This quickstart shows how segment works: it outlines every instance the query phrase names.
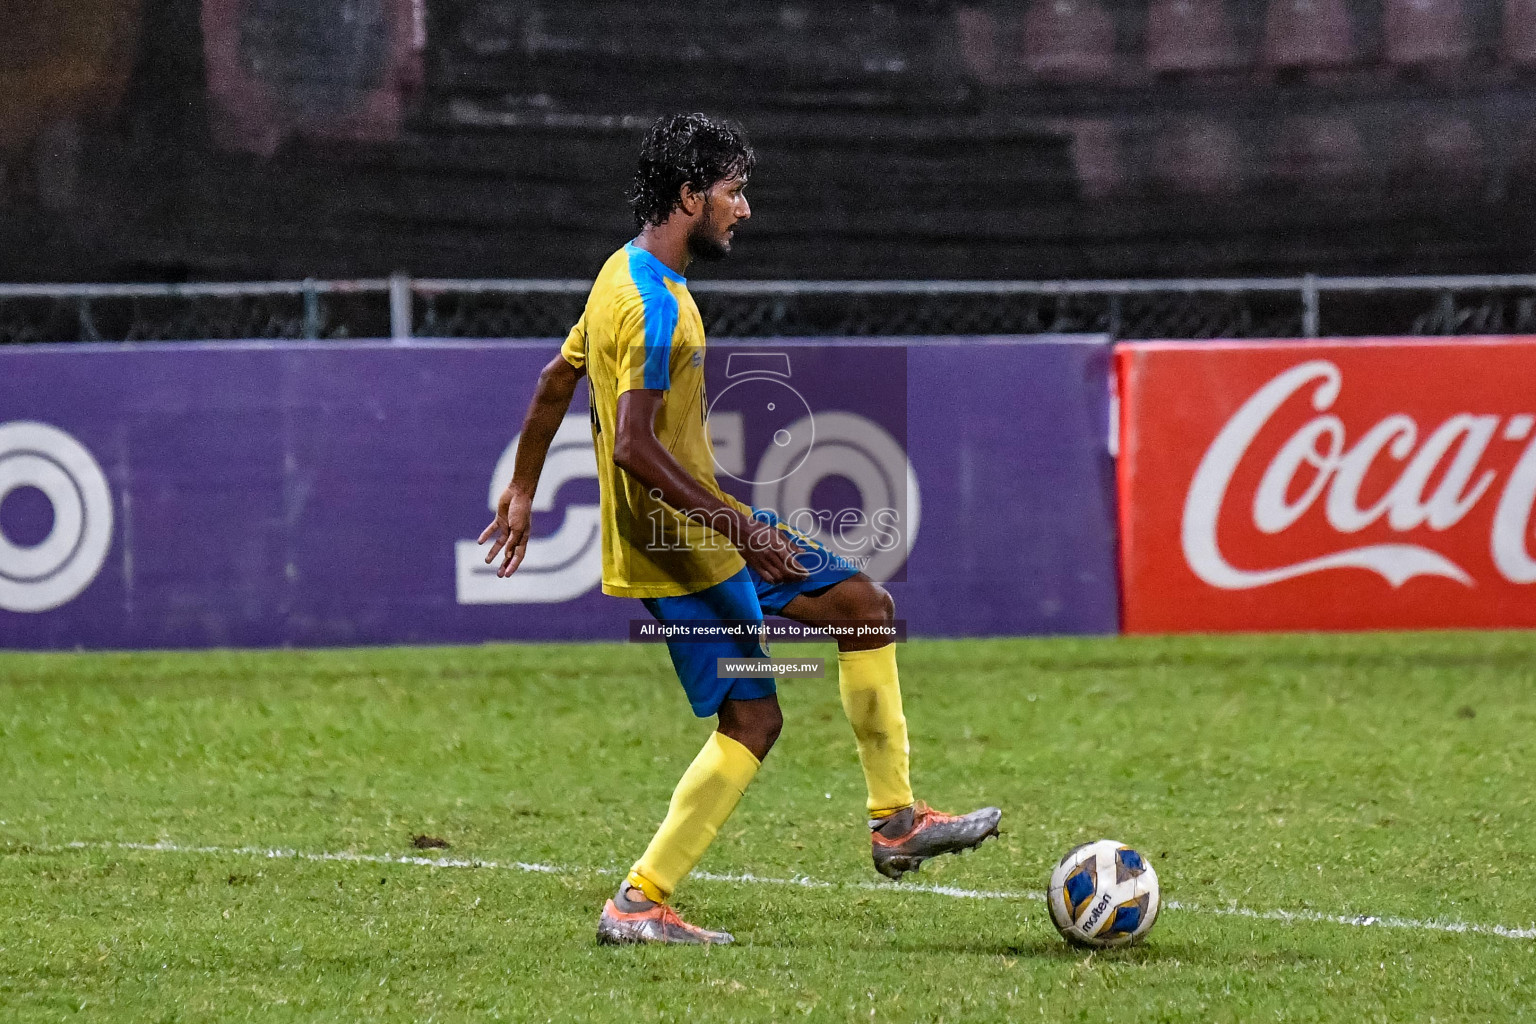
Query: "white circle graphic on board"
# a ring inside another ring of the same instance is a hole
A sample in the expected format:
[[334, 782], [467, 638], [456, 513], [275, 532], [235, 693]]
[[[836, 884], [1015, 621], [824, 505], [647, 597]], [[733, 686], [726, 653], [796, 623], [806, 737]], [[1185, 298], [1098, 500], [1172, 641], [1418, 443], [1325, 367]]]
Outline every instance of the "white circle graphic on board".
[[80, 594], [97, 576], [110, 549], [113, 525], [112, 497], [105, 474], [87, 449], [68, 433], [41, 422], [19, 421], [0, 424], [0, 502], [19, 488], [36, 488], [52, 505], [53, 523], [47, 535], [34, 545], [18, 545], [0, 529], [0, 609], [16, 612], [40, 612], [59, 607]]

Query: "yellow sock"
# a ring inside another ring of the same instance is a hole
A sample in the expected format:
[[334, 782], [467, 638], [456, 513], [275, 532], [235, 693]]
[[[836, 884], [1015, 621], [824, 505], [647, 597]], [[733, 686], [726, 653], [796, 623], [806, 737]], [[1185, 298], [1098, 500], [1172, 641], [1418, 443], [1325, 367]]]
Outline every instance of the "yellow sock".
[[675, 788], [667, 815], [648, 847], [626, 877], [629, 884], [641, 889], [650, 900], [665, 902], [682, 879], [693, 869], [741, 798], [760, 766], [759, 760], [739, 742], [717, 731], [712, 733]]
[[868, 809], [872, 818], [885, 817], [914, 803], [909, 778], [909, 749], [906, 723], [903, 713], [894, 644], [872, 650], [839, 653], [839, 687], [845, 713], [853, 728], [868, 789]]

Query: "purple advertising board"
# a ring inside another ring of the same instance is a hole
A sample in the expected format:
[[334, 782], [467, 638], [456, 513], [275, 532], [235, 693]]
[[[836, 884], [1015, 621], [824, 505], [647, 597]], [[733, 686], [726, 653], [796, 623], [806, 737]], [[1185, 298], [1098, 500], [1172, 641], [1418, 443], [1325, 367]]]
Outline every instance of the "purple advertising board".
[[[0, 352], [0, 647], [30, 649], [331, 645], [623, 638], [642, 605], [601, 595], [598, 497], [585, 387], [579, 392], [545, 462], [526, 563], [511, 579], [496, 578], [475, 542], [510, 471], [523, 412], [554, 341], [413, 341], [14, 347]], [[812, 514], [796, 524], [834, 526], [838, 547], [890, 588], [912, 636], [1114, 632], [1118, 626], [1112, 466], [1107, 450], [1109, 348], [1102, 337], [1057, 337], [768, 340], [712, 343], [707, 370], [710, 427], [721, 485], [756, 506]]]

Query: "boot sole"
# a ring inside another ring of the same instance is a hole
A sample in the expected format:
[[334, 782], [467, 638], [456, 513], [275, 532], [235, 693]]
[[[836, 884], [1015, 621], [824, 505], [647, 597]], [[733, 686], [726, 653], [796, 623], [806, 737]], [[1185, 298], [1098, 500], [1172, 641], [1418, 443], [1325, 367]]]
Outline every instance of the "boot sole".
[[717, 941], [703, 941], [669, 940], [640, 937], [628, 932], [610, 929], [600, 925], [597, 930], [596, 936], [597, 944], [605, 946], [649, 945], [670, 945], [713, 946], [728, 945], [734, 943], [734, 937]]

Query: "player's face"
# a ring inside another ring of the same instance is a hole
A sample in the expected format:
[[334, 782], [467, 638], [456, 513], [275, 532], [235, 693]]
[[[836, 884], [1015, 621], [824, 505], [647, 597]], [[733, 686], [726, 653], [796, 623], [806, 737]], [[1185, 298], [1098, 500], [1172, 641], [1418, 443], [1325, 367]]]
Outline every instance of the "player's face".
[[691, 256], [701, 259], [721, 259], [730, 254], [735, 224], [750, 218], [752, 212], [743, 192], [747, 183], [744, 177], [733, 175], [717, 183], [708, 190], [700, 216], [689, 233], [688, 244]]

